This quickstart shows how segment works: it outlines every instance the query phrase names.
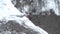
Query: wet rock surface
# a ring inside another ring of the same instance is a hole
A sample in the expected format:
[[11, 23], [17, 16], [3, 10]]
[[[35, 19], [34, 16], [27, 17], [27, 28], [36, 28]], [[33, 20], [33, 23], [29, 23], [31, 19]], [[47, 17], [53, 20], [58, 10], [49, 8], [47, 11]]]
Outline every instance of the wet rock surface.
[[34, 24], [39, 26], [45, 30], [50, 34], [60, 34], [60, 16], [56, 16], [55, 14], [52, 14], [48, 16], [46, 14], [45, 16], [39, 15], [41, 16], [34, 15], [30, 15], [32, 16], [31, 20]]

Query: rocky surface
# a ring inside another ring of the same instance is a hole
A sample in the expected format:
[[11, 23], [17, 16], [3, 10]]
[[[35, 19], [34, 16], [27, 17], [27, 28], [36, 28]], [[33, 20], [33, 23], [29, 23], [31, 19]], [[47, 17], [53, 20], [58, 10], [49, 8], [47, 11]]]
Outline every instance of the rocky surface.
[[33, 29], [28, 29], [27, 27], [27, 29], [23, 26], [19, 25], [16, 21], [9, 21], [9, 22], [5, 24], [1, 24], [0, 27], [0, 34], [38, 34], [38, 32], [31, 30]]
[[[47, 15], [43, 16], [42, 15], [38, 16], [36, 15], [32, 15], [31, 21], [36, 25], [40, 26], [41, 27], [45, 30], [50, 34], [60, 34], [60, 16], [56, 16], [55, 14], [52, 14], [48, 16]], [[36, 24], [36, 22], [37, 22], [37, 23]]]
[[[29, 14], [30, 13], [30, 15], [28, 17], [35, 25], [39, 26], [48, 32], [49, 34], [60, 34], [60, 27], [59, 26], [60, 26], [60, 16], [57, 16], [57, 15], [60, 15], [59, 11], [58, 11], [60, 8], [59, 7], [60, 7], [60, 1], [59, 0], [57, 1], [57, 0], [47, 0], [47, 1], [43, 1], [43, 0], [14, 0], [13, 3], [17, 9], [18, 8], [23, 13]], [[28, 28], [27, 29], [25, 27], [18, 24], [16, 21], [9, 21], [8, 23], [5, 24], [2, 24], [2, 22], [0, 22], [0, 34], [40, 34], [35, 31], [32, 30], [33, 30]], [[52, 12], [55, 12], [55, 14], [52, 14], [50, 15], [50, 10], [53, 10]], [[51, 2], [53, 5], [50, 6]], [[4, 2], [3, 5], [5, 5]], [[55, 10], [55, 9], [58, 9], [58, 10]], [[2, 11], [3, 14], [5, 15]], [[31, 15], [31, 13], [33, 14]], [[46, 2], [48, 2], [46, 3]], [[38, 14], [36, 15], [36, 14]], [[58, 14], [56, 15], [56, 14]], [[48, 6], [49, 5], [49, 6]], [[54, 7], [53, 7], [54, 6]], [[1, 7], [0, 7], [1, 8]], [[5, 7], [6, 8], [6, 7]], [[9, 7], [8, 8], [9, 8]], [[12, 8], [12, 7], [11, 7]], [[52, 7], [52, 8], [51, 7]], [[47, 8], [47, 9], [46, 9]], [[46, 9], [46, 10], [45, 9]], [[15, 11], [14, 11], [15, 12]], [[57, 12], [56, 12], [57, 11]], [[19, 12], [18, 13], [19, 13]], [[8, 14], [7, 14], [8, 15]]]

